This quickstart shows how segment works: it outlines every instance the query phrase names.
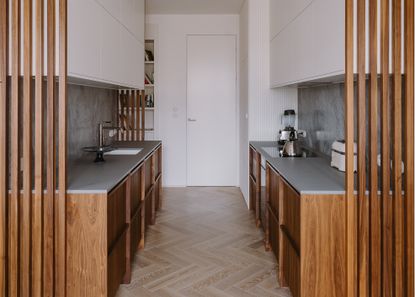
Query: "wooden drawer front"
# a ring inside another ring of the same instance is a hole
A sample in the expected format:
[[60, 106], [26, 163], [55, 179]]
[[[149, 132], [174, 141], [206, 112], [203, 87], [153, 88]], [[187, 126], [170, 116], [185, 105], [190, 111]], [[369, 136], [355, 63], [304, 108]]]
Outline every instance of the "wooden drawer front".
[[300, 226], [301, 199], [299, 194], [295, 191], [294, 191], [285, 181], [279, 184], [283, 186], [282, 193], [283, 204], [282, 217], [281, 224], [285, 226], [286, 233], [294, 242], [296, 246], [300, 249], [301, 245], [300, 234], [301, 224]]
[[280, 230], [279, 223], [275, 216], [273, 214], [272, 210], [269, 210], [269, 241], [273, 252], [276, 258], [278, 263], [279, 263], [279, 255], [280, 235]]
[[131, 217], [135, 214], [140, 205], [141, 201], [141, 166], [140, 168], [133, 172], [130, 177], [131, 186], [130, 191], [130, 208], [131, 206], [130, 217]]
[[279, 186], [280, 178], [278, 174], [267, 164], [268, 169], [269, 173], [269, 206], [272, 210], [273, 212], [276, 216], [279, 221], [280, 219], [280, 215], [279, 210], [280, 212], [279, 202], [280, 204], [279, 195]]
[[151, 187], [153, 184], [152, 170], [151, 165], [152, 159], [151, 157], [147, 159], [144, 164], [145, 176], [145, 192], [146, 194], [150, 191]]
[[250, 176], [249, 181], [249, 187], [250, 205], [250, 209], [254, 211], [256, 210], [256, 182]]
[[119, 286], [121, 284], [126, 271], [126, 232], [124, 232], [116, 244], [111, 252], [108, 257], [108, 286], [107, 284], [108, 292], [108, 297], [113, 297], [115, 296]]
[[112, 248], [115, 244], [115, 243], [124, 231], [126, 227], [126, 183], [124, 180], [119, 186], [108, 195], [107, 206], [107, 214], [108, 222], [107, 220], [108, 236], [108, 248]]
[[160, 208], [160, 195], [161, 187], [160, 180], [158, 180], [155, 185], [154, 191], [155, 201], [155, 209], [157, 212]]
[[282, 269], [284, 279], [286, 284], [290, 289], [293, 297], [300, 297], [301, 291], [301, 273], [300, 258], [295, 249], [291, 244], [290, 241], [284, 232], [281, 232], [283, 243], [282, 251], [282, 255], [284, 263]]
[[146, 200], [145, 201], [145, 226], [146, 228], [150, 225], [152, 224], [153, 203], [153, 189], [147, 196]]
[[130, 227], [131, 236], [130, 245], [130, 254], [131, 252], [130, 259], [132, 263], [134, 259], [134, 255], [138, 248], [140, 240], [141, 240], [141, 206], [137, 211], [135, 215], [133, 216]]
[[266, 211], [266, 188], [265, 186], [261, 186], [260, 203], [259, 202], [260, 208], [260, 218], [262, 227], [264, 230], [265, 233], [265, 225], [266, 219], [265, 215]]
[[160, 173], [161, 175], [161, 155], [162, 151], [160, 146], [155, 152], [154, 155], [154, 161], [155, 177], [157, 177]]

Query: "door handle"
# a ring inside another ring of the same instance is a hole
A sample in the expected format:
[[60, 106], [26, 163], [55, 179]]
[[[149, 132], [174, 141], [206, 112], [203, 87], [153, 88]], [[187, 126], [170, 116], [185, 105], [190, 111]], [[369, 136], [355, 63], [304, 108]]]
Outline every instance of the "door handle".
[[192, 118], [188, 118], [188, 122], [196, 122], [197, 120]]

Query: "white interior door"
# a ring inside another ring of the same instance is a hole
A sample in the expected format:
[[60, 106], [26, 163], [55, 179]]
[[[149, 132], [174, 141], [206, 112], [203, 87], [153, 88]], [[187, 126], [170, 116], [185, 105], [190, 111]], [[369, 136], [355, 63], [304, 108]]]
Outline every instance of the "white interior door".
[[187, 186], [237, 186], [236, 105], [236, 37], [229, 35], [211, 35], [195, 36], [188, 36], [187, 47], [187, 114], [188, 118], [187, 127]]

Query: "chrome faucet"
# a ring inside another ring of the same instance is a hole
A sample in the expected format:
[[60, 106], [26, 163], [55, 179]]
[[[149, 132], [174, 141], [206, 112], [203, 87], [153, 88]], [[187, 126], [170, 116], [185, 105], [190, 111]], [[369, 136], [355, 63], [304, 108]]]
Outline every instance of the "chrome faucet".
[[[105, 145], [104, 130], [116, 131], [121, 133], [125, 133], [125, 128], [121, 127], [111, 126], [103, 126], [106, 124], [111, 124], [111, 122], [109, 121], [105, 121], [103, 122], [98, 124], [98, 145], [96, 151], [97, 155], [95, 161], [96, 162], [103, 162], [105, 161], [103, 157], [104, 153], [112, 150], [110, 147]], [[115, 132], [114, 135], [116, 134]]]

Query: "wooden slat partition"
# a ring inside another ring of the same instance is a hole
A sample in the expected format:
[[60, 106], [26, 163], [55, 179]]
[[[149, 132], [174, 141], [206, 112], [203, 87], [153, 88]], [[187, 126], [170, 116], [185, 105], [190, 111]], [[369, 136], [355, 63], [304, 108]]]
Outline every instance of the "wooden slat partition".
[[31, 254], [30, 247], [31, 207], [32, 181], [32, 170], [31, 166], [32, 158], [32, 134], [31, 91], [32, 69], [32, 0], [24, 0], [24, 13], [23, 24], [24, 40], [23, 44], [24, 48], [23, 93], [23, 100], [22, 104], [23, 114], [23, 143], [22, 147], [23, 153], [23, 195], [20, 207], [20, 259], [20, 296], [25, 297], [30, 296], [30, 259]]
[[369, 145], [370, 150], [369, 157], [370, 171], [369, 169], [370, 179], [369, 196], [370, 226], [370, 233], [371, 239], [369, 247], [370, 251], [369, 256], [369, 261], [371, 264], [369, 269], [370, 275], [370, 288], [371, 296], [381, 296], [382, 284], [381, 276], [381, 213], [380, 202], [378, 194], [378, 167], [377, 163], [378, 149], [378, 69], [377, 71], [378, 61], [378, 0], [370, 0], [369, 5], [369, 52], [370, 82], [369, 109], [370, 113], [369, 136], [370, 136]]
[[365, 46], [366, 38], [366, 0], [357, 0], [357, 7], [357, 68], [358, 75], [357, 80], [357, 101], [358, 133], [357, 137], [358, 141], [358, 148], [357, 152], [358, 156], [358, 214], [359, 218], [358, 229], [358, 271], [359, 283], [358, 296], [365, 297], [369, 295], [369, 219], [369, 199], [366, 198], [366, 68], [365, 70], [366, 58]]
[[[12, 62], [11, 71], [11, 104], [10, 127], [10, 133], [11, 145], [10, 143], [11, 157], [10, 161], [11, 179], [10, 187], [11, 193], [9, 203], [8, 220], [9, 218], [8, 249], [8, 292], [10, 296], [20, 296], [19, 287], [20, 287], [19, 278], [19, 201], [20, 190], [19, 171], [20, 158], [19, 149], [19, 85], [20, 63], [20, 51], [15, 50], [10, 53]], [[11, 43], [13, 49], [20, 49], [20, 1], [12, 1], [11, 4]]]
[[404, 128], [404, 162], [405, 166], [404, 185], [406, 218], [405, 225], [405, 261], [406, 265], [404, 266], [406, 286], [406, 296], [414, 296], [414, 232], [413, 228], [414, 224], [414, 147], [413, 143], [414, 133], [414, 0], [405, 0], [404, 7], [405, 12], [404, 15], [405, 20], [404, 23], [404, 66], [405, 87], [404, 104], [405, 107], [404, 118], [405, 123]]
[[393, 265], [394, 269], [393, 274], [393, 278], [394, 297], [403, 297], [404, 282], [403, 261], [404, 250], [403, 227], [403, 211], [402, 188], [402, 73], [401, 66], [402, 50], [401, 46], [402, 38], [401, 17], [402, 11], [401, 0], [393, 0], [392, 39], [393, 94], [393, 132], [392, 145], [393, 157], [393, 183], [392, 187], [393, 193], [393, 224], [394, 228], [393, 243]]
[[[7, 233], [7, 205], [8, 189], [7, 185], [8, 181], [7, 177], [8, 173], [7, 166], [7, 149], [6, 145], [0, 145], [0, 296], [6, 296], [7, 280], [7, 244], [8, 240]], [[7, 104], [7, 90], [6, 86], [7, 74], [7, 67], [8, 61], [7, 57], [8, 43], [8, 13], [8, 0], [0, 0], [0, 115], [4, 115], [0, 117], [0, 143], [5, 144], [7, 143], [7, 117], [6, 117], [8, 105]]]
[[119, 133], [117, 137], [118, 141], [132, 141], [143, 140], [142, 126], [144, 127], [144, 112], [145, 105], [143, 108], [141, 99], [142, 95], [142, 91], [138, 90], [121, 90], [118, 92], [117, 107], [117, 126], [124, 129], [124, 133]]
[[145, 140], [145, 110], [146, 106], [145, 97], [145, 92], [143, 89], [140, 93], [141, 101], [141, 139], [142, 141]]
[[346, 55], [345, 66], [346, 64], [345, 91], [345, 104], [346, 120], [345, 125], [346, 129], [345, 133], [346, 137], [346, 191], [346, 220], [347, 232], [346, 236], [347, 250], [347, 297], [353, 297], [358, 296], [357, 293], [357, 225], [356, 202], [354, 194], [354, 83], [353, 54], [354, 44], [353, 40], [354, 0], [346, 0], [345, 3], [346, 22], [345, 26], [346, 30], [345, 35]]
[[56, 24], [55, 13], [48, 13], [55, 10], [55, 0], [47, 0], [47, 7], [48, 14], [47, 19], [47, 99], [46, 122], [47, 127], [46, 136], [46, 194], [44, 198], [44, 234], [43, 281], [43, 293], [45, 297], [53, 297], [55, 288], [54, 283], [54, 208], [56, 180], [56, 173], [55, 126], [55, 28]]
[[44, 127], [43, 122], [44, 115], [43, 92], [43, 73], [44, 69], [43, 65], [44, 61], [43, 56], [44, 51], [43, 44], [44, 40], [43, 33], [44, 28], [43, 24], [44, 18], [43, 12], [44, 6], [44, 0], [36, 0], [36, 10], [35, 23], [36, 39], [35, 43], [36, 49], [36, 56], [35, 91], [35, 137], [34, 170], [34, 196], [32, 202], [32, 290], [32, 297], [42, 297], [42, 267], [43, 255], [42, 251], [43, 233], [42, 231], [43, 203], [43, 139], [44, 141], [43, 132]]
[[[414, 0], [368, 0], [346, 0], [346, 74], [345, 89], [346, 123], [346, 153], [347, 237], [347, 278], [348, 296], [395, 297], [414, 297], [414, 123]], [[357, 170], [357, 188], [354, 184], [353, 159], [353, 147], [356, 140], [353, 134], [355, 128], [358, 133], [357, 142], [358, 163]], [[366, 100], [366, 63], [365, 58], [367, 49], [369, 54], [369, 100]], [[357, 105], [354, 96], [355, 85], [354, 76], [357, 72]], [[366, 141], [366, 129], [370, 135], [368, 147]], [[380, 152], [380, 174], [378, 174], [378, 156]], [[365, 118], [368, 109], [370, 114], [368, 123]], [[356, 58], [358, 69], [352, 69]], [[353, 43], [355, 36], [357, 41], [356, 51]], [[369, 27], [368, 41], [365, 31]], [[357, 108], [357, 120], [353, 112]], [[379, 128], [381, 133], [380, 140], [378, 136]], [[402, 16], [405, 20], [402, 28]], [[359, 212], [356, 217], [356, 208]]]
[[[32, 0], [14, 1], [0, 0], [0, 112], [1, 116], [0, 123], [0, 214], [0, 296], [11, 297], [23, 296], [46, 297], [65, 296], [66, 286], [65, 272], [66, 255], [65, 246], [66, 202], [67, 110], [67, 0]], [[56, 7], [59, 3], [59, 73], [57, 82], [55, 68], [55, 53]], [[55, 108], [55, 90], [57, 83], [59, 87], [59, 110]], [[46, 17], [47, 23], [47, 45], [44, 49], [44, 23]], [[44, 56], [46, 52], [48, 66], [45, 84], [44, 67]], [[56, 151], [59, 157], [59, 179], [56, 178]], [[11, 34], [10, 53], [8, 46], [8, 34]], [[48, 15], [44, 14], [46, 2]], [[56, 137], [60, 138], [56, 147]], [[10, 61], [11, 68], [7, 69]], [[8, 179], [10, 173], [10, 184]], [[57, 189], [59, 194], [55, 195]]]
[[55, 222], [55, 280], [56, 284], [55, 297], [66, 297], [66, 199], [67, 177], [67, 90], [67, 72], [68, 74], [67, 60], [67, 0], [59, 0], [59, 114], [59, 143], [58, 147], [59, 151], [59, 181], [58, 186], [59, 192], [56, 211], [57, 218]]

